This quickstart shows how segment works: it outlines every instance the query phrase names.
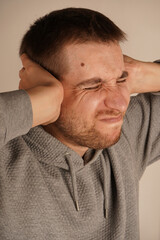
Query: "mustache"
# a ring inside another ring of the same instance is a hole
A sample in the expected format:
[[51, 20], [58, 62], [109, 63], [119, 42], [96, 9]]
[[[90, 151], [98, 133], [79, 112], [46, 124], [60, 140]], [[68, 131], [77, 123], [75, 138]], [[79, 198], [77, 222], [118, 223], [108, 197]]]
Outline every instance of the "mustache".
[[107, 117], [105, 116], [113, 117], [122, 116], [122, 118], [125, 114], [125, 112], [121, 112], [117, 110], [100, 110], [102, 111], [98, 111], [96, 114], [96, 117], [102, 116]]

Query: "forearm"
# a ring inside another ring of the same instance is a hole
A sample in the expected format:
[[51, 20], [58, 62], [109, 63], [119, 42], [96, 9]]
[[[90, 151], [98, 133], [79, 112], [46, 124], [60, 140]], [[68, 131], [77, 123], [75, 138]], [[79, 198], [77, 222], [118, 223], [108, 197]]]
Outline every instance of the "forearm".
[[129, 89], [131, 94], [136, 93], [155, 92], [156, 92], [160, 91], [160, 65], [159, 63], [145, 62], [135, 60], [126, 56], [125, 57], [125, 61], [126, 70], [127, 70], [129, 74], [128, 81]]
[[4, 146], [9, 141], [19, 136], [26, 134], [30, 129], [32, 125], [32, 121], [33, 117], [32, 114], [31, 103], [28, 95], [25, 91], [21, 90], [15, 90], [17, 91], [12, 91], [8, 92], [0, 93], [0, 147]]
[[59, 116], [60, 112], [61, 104], [63, 100], [63, 87], [61, 83], [48, 72], [41, 67], [37, 64], [30, 60], [27, 55], [23, 54], [21, 57], [23, 68], [20, 70], [19, 75], [21, 80], [20, 81], [19, 88], [22, 89], [26, 90], [30, 98], [32, 106], [33, 118], [33, 122], [32, 127], [34, 127], [38, 125], [46, 125], [55, 121], [56, 121]]
[[57, 88], [57, 90], [54, 85], [52, 86], [40, 86], [27, 90], [26, 90], [30, 98], [32, 106], [33, 116], [33, 120], [32, 127], [34, 127], [38, 125], [46, 125], [52, 122], [56, 121], [60, 113], [60, 107], [63, 97], [63, 91], [61, 88]]
[[135, 93], [153, 92], [157, 92], [160, 91], [160, 64], [156, 63], [148, 62], [142, 62], [141, 65], [139, 80], [138, 82], [137, 80], [133, 86], [133, 88], [132, 92]]

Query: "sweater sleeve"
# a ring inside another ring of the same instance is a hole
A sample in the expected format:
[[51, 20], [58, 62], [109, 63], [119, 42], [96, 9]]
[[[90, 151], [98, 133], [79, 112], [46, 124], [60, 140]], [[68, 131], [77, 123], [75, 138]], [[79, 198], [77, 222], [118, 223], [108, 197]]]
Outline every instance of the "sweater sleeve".
[[33, 117], [32, 108], [31, 102], [29, 96], [25, 90], [17, 90], [15, 91], [0, 93], [0, 148], [6, 144], [9, 141], [21, 135], [25, 134], [29, 131], [32, 126]]
[[147, 166], [156, 161], [160, 159], [160, 95], [156, 95], [151, 93], [147, 93], [145, 94], [140, 94], [136, 96], [131, 98], [131, 101], [126, 114], [123, 127], [123, 131], [129, 143], [138, 172], [139, 179], [143, 173]]

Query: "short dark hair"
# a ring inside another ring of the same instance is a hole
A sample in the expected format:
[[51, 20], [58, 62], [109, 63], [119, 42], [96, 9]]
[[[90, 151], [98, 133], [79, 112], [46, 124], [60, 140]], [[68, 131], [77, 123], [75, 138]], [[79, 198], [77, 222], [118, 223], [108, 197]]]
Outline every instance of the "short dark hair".
[[64, 66], [62, 66], [64, 61], [62, 51], [65, 45], [75, 43], [82, 43], [91, 41], [94, 42], [120, 42], [126, 39], [125, 33], [121, 30], [108, 18], [99, 12], [88, 9], [80, 8], [68, 8], [60, 10], [54, 11], [37, 20], [30, 28], [26, 33], [23, 38], [21, 44], [19, 54], [25, 53], [33, 60], [38, 63], [54, 75], [54, 76], [59, 77], [64, 70]]

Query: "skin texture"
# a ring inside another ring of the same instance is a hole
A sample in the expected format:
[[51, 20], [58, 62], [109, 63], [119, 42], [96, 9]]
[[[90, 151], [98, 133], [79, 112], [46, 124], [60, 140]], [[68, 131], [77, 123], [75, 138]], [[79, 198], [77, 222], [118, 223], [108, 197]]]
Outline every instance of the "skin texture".
[[61, 83], [48, 72], [42, 68], [42, 67], [31, 60], [30, 60], [26, 54], [21, 55], [21, 59], [23, 67], [19, 72], [20, 79], [21, 79], [19, 83], [19, 89], [23, 89], [26, 90], [30, 98], [32, 106], [33, 118], [32, 128], [33, 127], [43, 124], [43, 125], [47, 125], [55, 121], [56, 121], [59, 116], [61, 107], [61, 105], [63, 98], [63, 87]]
[[[87, 43], [70, 45], [65, 48], [64, 53], [70, 67], [65, 75], [61, 77], [61, 81], [64, 91], [64, 96], [59, 117], [55, 122], [44, 127], [46, 131], [53, 135], [63, 143], [71, 148], [82, 156], [86, 152], [88, 148], [101, 149], [111, 146], [119, 140], [124, 115], [128, 106], [130, 97], [130, 93], [126, 79], [126, 76], [122, 76], [122, 74], [125, 69], [123, 57], [120, 46], [116, 43], [100, 43], [91, 42]], [[91, 79], [90, 81], [86, 83], [87, 79]]]
[[160, 83], [159, 79], [160, 73], [160, 64], [151, 62], [145, 62], [133, 59], [133, 58], [124, 55], [125, 68], [126, 70], [129, 74], [128, 81], [129, 85], [130, 93], [138, 93], [155, 92], [159, 92], [160, 90]]
[[[129, 95], [133, 93], [152, 92], [160, 91], [160, 84], [159, 80], [160, 72], [160, 65], [156, 63], [146, 62], [139, 61], [127, 56], [122, 56], [120, 47], [116, 44], [104, 44], [90, 42], [78, 45], [70, 45], [65, 49], [64, 56], [67, 61], [67, 69], [60, 82], [44, 69], [28, 58], [26, 54], [21, 55], [21, 59], [23, 67], [20, 71], [20, 79], [19, 89], [23, 89], [27, 91], [31, 100], [33, 115], [33, 123], [32, 127], [39, 125], [44, 125], [45, 130], [82, 156], [88, 148], [105, 148], [115, 143], [118, 139], [121, 131], [122, 119], [116, 120], [116, 117], [120, 117], [124, 115], [129, 102]], [[118, 79], [124, 69], [128, 72], [127, 82], [124, 78]], [[93, 78], [89, 83], [84, 84], [85, 80]], [[102, 81], [100, 82], [100, 77]]]

